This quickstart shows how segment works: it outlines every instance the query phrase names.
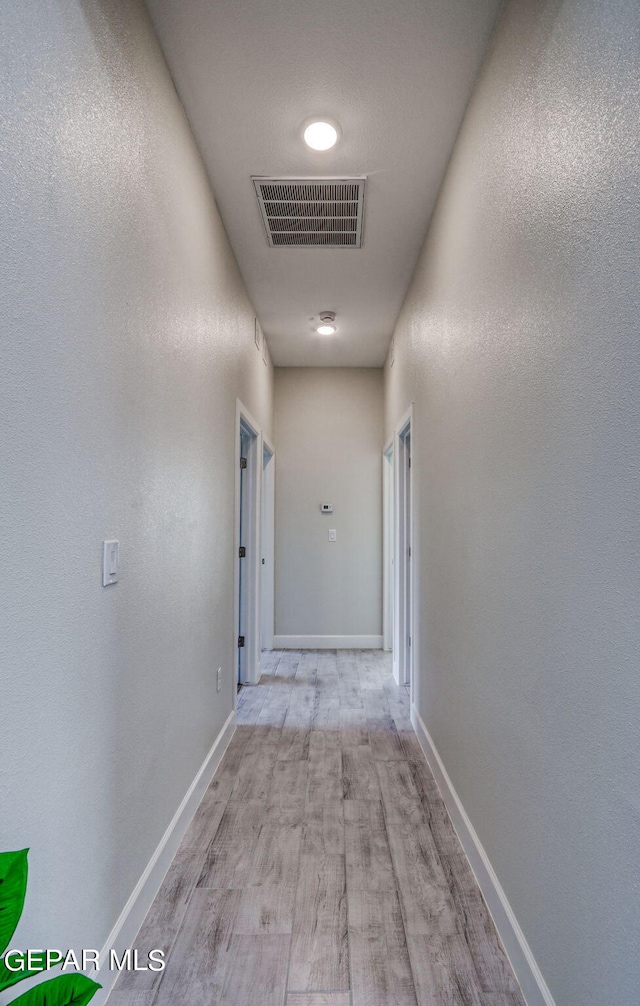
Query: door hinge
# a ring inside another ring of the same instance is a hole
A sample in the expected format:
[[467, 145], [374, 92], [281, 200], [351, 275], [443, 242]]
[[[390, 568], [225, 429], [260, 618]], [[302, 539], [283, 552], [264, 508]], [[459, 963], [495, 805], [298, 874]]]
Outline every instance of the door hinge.
[[241, 558], [246, 557], [246, 549], [244, 546], [240, 546], [239, 549], [239, 557]]
[[411, 647], [411, 636], [409, 636], [408, 639], [408, 646]]
[[239, 636], [238, 639], [238, 648], [241, 648], [245, 646], [245, 637], [243, 636]]
[[411, 468], [412, 461], [410, 456], [408, 459], [408, 467]]
[[412, 553], [411, 552], [411, 547], [409, 546], [407, 551], [408, 553], [408, 557], [410, 558]]
[[243, 457], [240, 457], [240, 469], [244, 469], [243, 470], [247, 468], [247, 459]]

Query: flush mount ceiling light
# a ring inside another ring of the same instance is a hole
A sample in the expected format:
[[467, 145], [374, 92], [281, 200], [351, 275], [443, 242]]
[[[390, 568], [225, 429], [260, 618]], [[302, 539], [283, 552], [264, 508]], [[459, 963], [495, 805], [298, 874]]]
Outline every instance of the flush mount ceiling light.
[[324, 336], [333, 335], [337, 330], [334, 322], [336, 317], [335, 312], [322, 312], [319, 316], [321, 324], [316, 327], [317, 333]]
[[336, 143], [338, 139], [338, 127], [330, 121], [317, 119], [308, 122], [304, 129], [303, 136], [307, 145], [314, 150], [319, 151], [325, 151], [331, 149]]

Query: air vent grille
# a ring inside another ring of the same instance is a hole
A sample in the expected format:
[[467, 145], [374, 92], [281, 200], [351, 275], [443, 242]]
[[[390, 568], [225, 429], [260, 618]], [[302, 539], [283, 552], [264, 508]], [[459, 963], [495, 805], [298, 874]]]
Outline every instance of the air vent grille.
[[359, 248], [362, 244], [362, 232], [365, 178], [337, 179], [285, 179], [254, 177], [253, 180], [269, 244], [273, 247], [308, 247]]

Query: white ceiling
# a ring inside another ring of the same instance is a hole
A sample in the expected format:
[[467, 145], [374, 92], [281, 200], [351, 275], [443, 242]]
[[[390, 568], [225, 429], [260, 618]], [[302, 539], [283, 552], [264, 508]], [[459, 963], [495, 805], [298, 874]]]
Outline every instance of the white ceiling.
[[[442, 177], [495, 20], [501, 0], [146, 0], [167, 60], [205, 162], [222, 217], [276, 366], [381, 366], [420, 250]], [[269, 248], [250, 176], [367, 175], [363, 249]], [[318, 114], [338, 121], [343, 136], [332, 152], [311, 152], [301, 140], [302, 122]], [[314, 333], [319, 311], [337, 311], [338, 334], [325, 339]]]

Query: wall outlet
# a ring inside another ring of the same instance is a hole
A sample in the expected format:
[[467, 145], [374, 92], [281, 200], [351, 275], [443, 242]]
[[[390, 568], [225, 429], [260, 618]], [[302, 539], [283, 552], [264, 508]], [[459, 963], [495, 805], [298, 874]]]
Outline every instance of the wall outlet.
[[220, 666], [217, 670], [216, 685], [216, 689], [218, 693], [221, 690], [222, 680], [222, 669]]

